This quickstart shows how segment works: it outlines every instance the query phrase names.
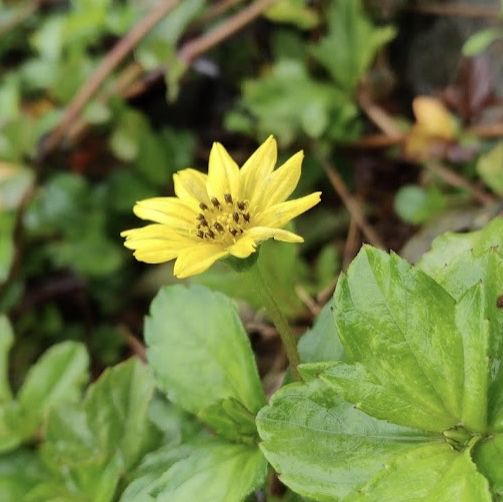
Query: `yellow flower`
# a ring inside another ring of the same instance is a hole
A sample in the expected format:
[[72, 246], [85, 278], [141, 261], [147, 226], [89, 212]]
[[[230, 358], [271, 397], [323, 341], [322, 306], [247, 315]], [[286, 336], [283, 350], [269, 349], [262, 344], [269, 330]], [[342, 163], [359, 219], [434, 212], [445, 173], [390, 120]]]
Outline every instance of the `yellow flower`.
[[134, 250], [134, 255], [140, 262], [159, 263], [177, 259], [173, 270], [176, 277], [183, 278], [204, 272], [217, 260], [230, 255], [244, 259], [254, 252], [260, 242], [271, 238], [282, 241], [296, 243], [303, 242], [302, 237], [281, 228], [295, 217], [316, 205], [320, 199], [320, 192], [313, 193], [302, 198], [286, 201], [297, 185], [300, 177], [303, 152], [297, 152], [275, 171], [277, 153], [276, 140], [271, 136], [256, 150], [240, 169], [221, 143], [214, 143], [210, 153], [208, 175], [192, 169], [185, 169], [174, 174], [174, 188], [176, 197], [151, 198], [136, 203], [133, 210], [138, 217], [155, 223], [147, 226], [122, 232], [127, 248]]

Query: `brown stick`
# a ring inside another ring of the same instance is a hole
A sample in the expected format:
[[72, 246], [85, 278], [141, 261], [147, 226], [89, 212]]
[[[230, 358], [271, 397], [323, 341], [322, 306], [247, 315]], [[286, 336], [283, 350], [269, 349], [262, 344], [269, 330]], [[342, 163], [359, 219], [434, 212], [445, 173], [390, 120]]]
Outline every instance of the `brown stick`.
[[425, 3], [406, 7], [407, 10], [427, 15], [450, 16], [459, 17], [482, 18], [494, 18], [499, 16], [501, 10], [497, 7], [487, 6], [478, 6], [466, 4], [432, 4]]
[[84, 84], [68, 106], [60, 122], [44, 142], [42, 150], [46, 152], [52, 151], [64, 137], [68, 127], [71, 125], [86, 105], [109, 75], [136, 46], [166, 15], [178, 5], [180, 0], [163, 0], [159, 5], [147, 14], [142, 20], [138, 22], [128, 34], [118, 42], [110, 52], [105, 57], [88, 80]]
[[33, 0], [20, 8], [16, 14], [12, 18], [7, 20], [4, 24], [0, 24], [0, 38], [2, 38], [8, 33], [13, 30], [18, 26], [22, 24], [26, 21], [42, 6], [43, 0]]
[[495, 123], [491, 124], [486, 124], [476, 125], [469, 128], [467, 132], [475, 135], [481, 138], [496, 138], [503, 137], [503, 123]]
[[128, 345], [132, 351], [137, 357], [144, 362], [148, 361], [147, 360], [147, 352], [145, 347], [141, 341], [131, 332], [128, 326], [122, 324], [118, 326], [119, 334], [123, 337]]
[[464, 189], [470, 192], [474, 199], [484, 205], [496, 203], [495, 198], [467, 180], [462, 176], [437, 162], [430, 162], [425, 164], [428, 169], [444, 181], [452, 186]]
[[346, 270], [355, 255], [357, 247], [358, 241], [359, 231], [358, 226], [354, 218], [351, 218], [347, 236], [344, 248], [343, 257], [343, 265], [342, 263], [343, 270]]
[[384, 249], [385, 247], [380, 237], [367, 221], [365, 217], [364, 213], [357, 200], [352, 196], [342, 178], [332, 164], [328, 160], [321, 156], [318, 157], [326, 174], [330, 182], [342, 201], [352, 218], [361, 230], [369, 242], [376, 247]]
[[189, 65], [202, 54], [215, 46], [222, 41], [230, 37], [263, 13], [267, 9], [278, 0], [258, 0], [253, 3], [219, 25], [213, 30], [185, 44], [178, 53], [179, 58], [186, 64]]
[[371, 100], [367, 93], [361, 92], [358, 98], [358, 102], [365, 113], [374, 124], [389, 138], [396, 140], [403, 139], [404, 133], [398, 127], [394, 118], [378, 105], [371, 101]]

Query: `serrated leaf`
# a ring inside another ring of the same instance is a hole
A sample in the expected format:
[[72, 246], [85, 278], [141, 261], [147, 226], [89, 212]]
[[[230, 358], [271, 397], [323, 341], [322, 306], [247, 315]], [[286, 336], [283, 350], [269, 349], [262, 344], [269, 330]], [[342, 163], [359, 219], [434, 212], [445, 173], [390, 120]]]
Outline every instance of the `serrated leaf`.
[[[457, 424], [462, 413], [463, 369], [463, 344], [455, 323], [455, 303], [452, 297], [426, 274], [414, 268], [398, 257], [364, 246], [349, 268], [347, 277], [339, 278], [335, 296], [337, 328], [349, 362], [363, 365], [354, 369], [338, 365], [330, 375], [330, 379], [348, 399], [359, 404], [365, 412], [368, 404], [377, 418], [390, 420], [403, 425], [408, 425], [434, 431], [442, 431]], [[356, 389], [355, 378], [364, 378]], [[379, 401], [370, 393], [379, 391]], [[390, 406], [386, 411], [386, 398]]]
[[[182, 446], [179, 452], [172, 452], [169, 459], [166, 463], [166, 470], [162, 473], [158, 470], [156, 476], [151, 476], [151, 484], [146, 483], [141, 486], [138, 480], [136, 487], [129, 487], [122, 498], [121, 502], [146, 502], [150, 500], [158, 502], [185, 502], [189, 500], [232, 502], [240, 502], [253, 490], [261, 486], [265, 479], [268, 464], [259, 449], [255, 446], [227, 443], [217, 439], [208, 439], [186, 446]], [[182, 457], [173, 463], [178, 453]], [[148, 472], [143, 475], [149, 477]]]
[[50, 415], [47, 427], [47, 439], [42, 448], [45, 461], [59, 477], [59, 483], [51, 482], [37, 488], [50, 501], [49, 495], [65, 488], [72, 497], [83, 497], [87, 500], [106, 502], [113, 499], [120, 478], [137, 463], [148, 447], [152, 432], [148, 417], [148, 407], [154, 391], [154, 382], [148, 368], [136, 359], [132, 359], [115, 367], [107, 369], [95, 383], [90, 386], [82, 404], [57, 409]]
[[311, 46], [311, 53], [329, 72], [335, 81], [345, 90], [350, 92], [354, 90], [358, 82], [368, 69], [378, 50], [395, 36], [395, 31], [391, 26], [381, 27], [374, 26], [364, 11], [361, 0], [335, 0], [331, 4], [328, 14], [329, 32], [326, 37], [322, 39], [320, 43]]
[[47, 351], [43, 355], [31, 368], [18, 394], [18, 402], [31, 416], [36, 417], [37, 421], [48, 413], [55, 405], [65, 401], [75, 401], [80, 397], [81, 389], [88, 379], [88, 369], [89, 359], [86, 348], [82, 344], [71, 341], [67, 341], [54, 346]]
[[334, 501], [347, 496], [368, 481], [399, 455], [424, 448], [425, 442], [438, 441], [439, 436], [391, 424], [368, 416], [340, 398], [333, 390], [329, 389], [318, 380], [306, 384], [292, 384], [283, 388], [274, 395], [270, 405], [261, 410], [257, 418], [258, 430], [263, 441], [261, 448], [268, 460], [279, 474], [282, 482], [301, 495], [321, 501]]
[[164, 390], [172, 401], [196, 415], [210, 406], [224, 399], [233, 398], [239, 402], [252, 413], [256, 413], [264, 403], [264, 397], [247, 334], [244, 330], [234, 305], [227, 297], [200, 286], [194, 286], [187, 288], [180, 286], [162, 288], [152, 303], [150, 314], [145, 323], [145, 337], [148, 348], [149, 363], [153, 369], [159, 387]]

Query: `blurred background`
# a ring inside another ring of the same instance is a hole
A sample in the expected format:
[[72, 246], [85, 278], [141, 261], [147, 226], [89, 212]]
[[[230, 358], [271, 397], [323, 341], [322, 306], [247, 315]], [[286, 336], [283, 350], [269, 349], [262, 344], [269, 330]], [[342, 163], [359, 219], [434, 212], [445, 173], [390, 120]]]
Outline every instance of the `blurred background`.
[[[172, 173], [189, 166], [205, 170], [212, 141], [221, 141], [239, 163], [245, 160], [265, 137], [274, 133], [280, 145], [280, 161], [302, 148], [306, 155], [298, 196], [321, 188], [323, 203], [298, 220], [297, 229], [305, 238], [305, 245], [264, 244], [263, 252], [277, 291], [297, 332], [303, 333], [331, 296], [338, 273], [347, 266], [363, 242], [394, 251], [415, 262], [440, 232], [477, 229], [501, 211], [503, 190], [503, 6], [499, 1], [317, 0], [31, 0], [0, 0], [0, 310], [11, 318], [17, 336], [10, 363], [15, 386], [38, 355], [51, 344], [68, 339], [83, 341], [90, 350], [94, 374], [134, 353], [143, 355], [142, 322], [150, 301], [160, 285], [174, 282], [171, 264], [154, 266], [137, 263], [123, 246], [119, 231], [140, 225], [131, 212], [135, 200], [172, 193]], [[264, 374], [273, 376], [286, 365], [273, 329], [265, 321], [253, 288], [221, 264], [193, 281], [208, 285], [238, 299]]]

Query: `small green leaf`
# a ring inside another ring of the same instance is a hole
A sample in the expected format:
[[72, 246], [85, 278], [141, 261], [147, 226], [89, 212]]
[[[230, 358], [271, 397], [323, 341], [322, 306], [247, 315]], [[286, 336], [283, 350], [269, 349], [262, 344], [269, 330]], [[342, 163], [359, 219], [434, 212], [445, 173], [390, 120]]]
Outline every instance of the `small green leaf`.
[[265, 13], [265, 17], [272, 21], [282, 23], [290, 23], [302, 29], [307, 30], [314, 28], [319, 22], [319, 17], [315, 9], [307, 7], [308, 2], [305, 0], [281, 0], [274, 3]]
[[468, 38], [463, 45], [462, 50], [463, 55], [467, 57], [472, 57], [477, 55], [484, 51], [495, 41], [503, 37], [503, 30], [496, 28], [488, 28], [483, 30], [482, 30], [475, 33]]
[[25, 410], [38, 421], [47, 414], [49, 410], [59, 403], [67, 401], [77, 401], [81, 393], [81, 389], [88, 379], [88, 369], [89, 359], [85, 347], [79, 343], [68, 341], [54, 346], [47, 351], [31, 368], [18, 394], [18, 401]]
[[249, 493], [263, 484], [267, 469], [267, 462], [258, 448], [241, 444], [228, 443], [213, 438], [182, 446], [179, 450], [164, 453], [164, 471], [162, 471], [162, 463], [152, 465], [151, 469], [143, 468], [143, 479], [139, 479], [128, 488], [122, 497], [121, 502], [145, 501], [170, 502], [185, 502], [191, 500], [201, 500], [231, 502], [241, 502]]
[[503, 142], [500, 142], [488, 152], [482, 155], [478, 160], [476, 166], [478, 173], [488, 187], [490, 187], [497, 195], [503, 195]]
[[81, 404], [59, 408], [50, 414], [47, 426], [47, 439], [41, 448], [47, 465], [59, 476], [59, 482], [51, 482], [37, 488], [44, 495], [46, 500], [51, 500], [49, 495], [64, 489], [69, 493], [65, 496], [103, 502], [107, 502], [113, 499], [120, 478], [138, 462], [150, 445], [152, 429], [148, 417], [148, 409], [154, 390], [154, 383], [148, 368], [135, 358], [106, 370], [96, 382], [90, 386]]
[[224, 399], [231, 398], [236, 400], [252, 413], [256, 413], [265, 401], [248, 337], [243, 328], [236, 309], [232, 302], [224, 296], [201, 286], [194, 286], [187, 288], [180, 286], [162, 288], [151, 305], [151, 312], [145, 323], [145, 338], [147, 343], [149, 363], [153, 369], [159, 387], [164, 390], [172, 401], [196, 415], [210, 406]]
[[328, 13], [329, 33], [320, 43], [311, 46], [311, 53], [329, 72], [333, 78], [345, 91], [352, 92], [369, 67], [378, 50], [395, 36], [395, 31], [391, 26], [379, 27], [374, 26], [364, 11], [361, 0], [334, 0]]
[[270, 405], [262, 409], [257, 417], [257, 426], [263, 442], [261, 446], [265, 456], [279, 474], [283, 483], [301, 495], [316, 500], [331, 501], [348, 496], [369, 480], [400, 454], [424, 448], [425, 442], [438, 441], [440, 436], [399, 426], [372, 418], [341, 399], [333, 390], [328, 388], [317, 379], [307, 384], [291, 384], [281, 389], [273, 397]]
[[14, 257], [15, 250], [14, 241], [14, 232], [16, 217], [15, 213], [7, 212], [2, 212], [0, 215], [0, 284], [2, 284], [8, 277]]
[[395, 211], [404, 221], [415, 224], [420, 224], [430, 219], [441, 212], [445, 206], [445, 202], [441, 193], [434, 187], [427, 190], [416, 185], [407, 185], [400, 188], [396, 195], [394, 203]]

